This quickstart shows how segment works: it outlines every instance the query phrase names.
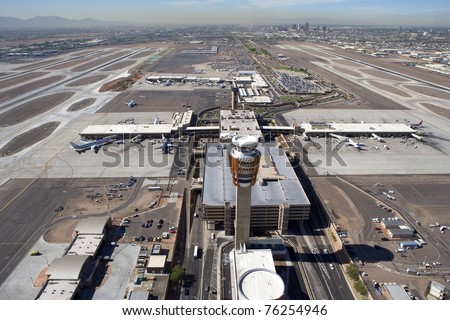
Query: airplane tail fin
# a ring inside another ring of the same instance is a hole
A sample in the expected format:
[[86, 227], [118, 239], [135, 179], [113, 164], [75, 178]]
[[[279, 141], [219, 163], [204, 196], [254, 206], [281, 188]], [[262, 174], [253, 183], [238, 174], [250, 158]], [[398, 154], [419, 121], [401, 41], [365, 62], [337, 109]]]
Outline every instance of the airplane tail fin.
[[423, 121], [422, 119], [419, 123], [419, 125], [422, 125]]

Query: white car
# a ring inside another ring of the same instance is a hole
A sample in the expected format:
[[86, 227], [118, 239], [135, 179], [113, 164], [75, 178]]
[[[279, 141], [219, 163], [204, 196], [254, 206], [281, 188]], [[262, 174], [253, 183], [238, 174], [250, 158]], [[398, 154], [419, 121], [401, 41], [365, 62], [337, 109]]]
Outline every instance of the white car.
[[334, 265], [330, 263], [329, 266], [331, 270], [334, 270], [335, 269]]

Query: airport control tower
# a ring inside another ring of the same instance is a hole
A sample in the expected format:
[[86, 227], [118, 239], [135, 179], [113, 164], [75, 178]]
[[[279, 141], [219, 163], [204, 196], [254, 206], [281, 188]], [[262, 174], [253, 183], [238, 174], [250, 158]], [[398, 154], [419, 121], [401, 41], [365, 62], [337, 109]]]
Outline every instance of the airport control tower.
[[249, 240], [250, 223], [251, 201], [251, 187], [255, 184], [258, 172], [261, 153], [257, 150], [258, 142], [258, 138], [253, 136], [235, 136], [232, 140], [232, 147], [229, 153], [229, 160], [233, 183], [235, 185], [236, 193], [235, 220], [234, 219], [235, 239], [235, 250], [245, 250], [245, 246]]

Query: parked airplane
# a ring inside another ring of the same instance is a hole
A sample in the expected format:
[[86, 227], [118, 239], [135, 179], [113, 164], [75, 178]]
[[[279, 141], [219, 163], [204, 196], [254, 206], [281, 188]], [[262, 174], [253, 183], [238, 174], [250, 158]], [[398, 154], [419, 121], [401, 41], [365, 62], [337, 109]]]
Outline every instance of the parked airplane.
[[70, 142], [71, 146], [72, 149], [79, 153], [83, 152], [87, 150], [94, 150], [95, 153], [98, 153], [98, 150], [104, 145], [112, 143], [114, 139], [107, 137], [109, 138], [105, 138], [90, 142], [80, 145], [78, 145], [72, 142]]
[[362, 150], [362, 146], [366, 146], [364, 144], [356, 142], [353, 140], [349, 138], [348, 139], [346, 145], [350, 145], [354, 147], [359, 150]]
[[423, 120], [422, 120], [418, 123], [414, 124], [410, 124], [410, 126], [412, 129], [416, 129], [422, 127]]
[[161, 120], [157, 117], [156, 117], [153, 123], [155, 125], [156, 124], [160, 124], [161, 122]]
[[128, 102], [123, 102], [127, 104], [129, 108], [132, 108], [136, 106], [137, 104], [133, 99]]
[[385, 140], [381, 137], [374, 133], [372, 133], [372, 137], [380, 142], [384, 142]]
[[348, 146], [352, 146], [359, 150], [362, 150], [362, 146], [365, 146], [365, 144], [355, 142], [355, 141], [348, 137], [335, 134], [331, 134], [329, 135], [340, 140], [341, 141], [346, 141], [346, 145]]
[[170, 144], [170, 139], [166, 137], [165, 138], [163, 134], [163, 143], [158, 147], [155, 149], [161, 149], [161, 151], [163, 154], [167, 154], [175, 147], [171, 142]]

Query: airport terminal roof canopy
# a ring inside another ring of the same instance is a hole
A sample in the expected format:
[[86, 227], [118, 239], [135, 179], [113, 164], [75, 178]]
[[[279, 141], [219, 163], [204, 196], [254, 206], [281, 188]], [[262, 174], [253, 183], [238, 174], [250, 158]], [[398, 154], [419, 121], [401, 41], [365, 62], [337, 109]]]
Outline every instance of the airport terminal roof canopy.
[[86, 255], [66, 255], [62, 257], [55, 259], [50, 265], [47, 270], [46, 274], [49, 275], [51, 280], [77, 280], [82, 278], [82, 273], [85, 267], [89, 260], [90, 256]]
[[108, 224], [110, 220], [110, 216], [105, 216], [101, 217], [91, 217], [84, 219], [81, 220], [77, 225], [75, 229], [76, 233], [79, 235], [87, 234], [90, 235], [103, 235], [105, 230], [106, 225]]
[[301, 128], [304, 129], [306, 134], [324, 133], [353, 134], [369, 133], [384, 134], [402, 134], [413, 133], [416, 131], [406, 124], [396, 123], [346, 123], [324, 122], [301, 122]]
[[[310, 203], [292, 167], [283, 150], [277, 147], [275, 143], [265, 143], [259, 144], [258, 149], [261, 153], [260, 170], [258, 174], [258, 180], [252, 188], [251, 201], [252, 206], [279, 206], [284, 203], [301, 206], [309, 205]], [[233, 185], [228, 157], [228, 144], [224, 147], [216, 143], [209, 143], [207, 146], [204, 180], [203, 185], [203, 205], [208, 206], [223, 206], [225, 202], [235, 203], [235, 186]]]
[[276, 272], [271, 249], [260, 249], [258, 250], [247, 250], [245, 253], [234, 251], [234, 266], [236, 270], [239, 299], [246, 300], [270, 300], [279, 299], [283, 297], [285, 289], [284, 281]]
[[172, 124], [130, 124], [125, 125], [121, 124], [119, 125], [90, 125], [81, 132], [80, 135], [85, 136], [110, 135], [121, 135], [123, 134], [128, 135], [147, 134], [151, 135], [164, 134], [171, 134], [173, 126]]

